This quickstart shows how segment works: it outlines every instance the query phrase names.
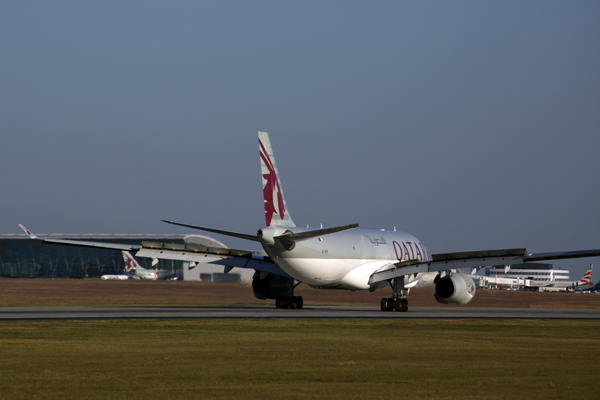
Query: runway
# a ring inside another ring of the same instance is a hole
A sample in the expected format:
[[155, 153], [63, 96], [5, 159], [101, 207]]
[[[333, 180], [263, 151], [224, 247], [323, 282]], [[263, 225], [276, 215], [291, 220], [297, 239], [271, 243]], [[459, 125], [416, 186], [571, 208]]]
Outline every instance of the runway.
[[381, 312], [378, 307], [311, 306], [300, 310], [285, 310], [262, 306], [233, 307], [229, 306], [213, 307], [181, 307], [28, 307], [0, 308], [0, 321], [49, 321], [72, 320], [128, 320], [151, 319], [161, 320], [178, 319], [424, 319], [473, 320], [600, 320], [600, 310], [578, 309], [526, 309], [510, 308], [429, 307], [413, 308], [406, 312]]

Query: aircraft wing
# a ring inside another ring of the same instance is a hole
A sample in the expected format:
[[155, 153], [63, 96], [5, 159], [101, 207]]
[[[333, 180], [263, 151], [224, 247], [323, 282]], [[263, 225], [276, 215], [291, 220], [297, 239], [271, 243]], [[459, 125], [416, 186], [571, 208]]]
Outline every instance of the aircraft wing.
[[134, 251], [142, 247], [140, 245], [128, 244], [122, 244], [99, 242], [84, 241], [60, 239], [48, 239], [39, 237], [31, 232], [27, 228], [20, 224], [19, 225], [21, 228], [31, 239], [50, 244], [71, 245], [85, 247], [91, 247], [98, 248], [130, 251]]
[[140, 245], [97, 242], [72, 240], [52, 239], [47, 239], [39, 237], [23, 226], [19, 225], [31, 239], [50, 244], [67, 245], [129, 251], [137, 251], [135, 257], [144, 257], [205, 263], [216, 265], [222, 265], [226, 270], [233, 267], [254, 269], [263, 272], [267, 272], [286, 277], [290, 277], [267, 257], [255, 255], [249, 251], [215, 247], [209, 247], [197, 245], [144, 242]]
[[219, 265], [224, 267], [226, 271], [234, 267], [239, 268], [243, 268], [254, 269], [258, 271], [271, 273], [285, 277], [290, 277], [268, 257], [252, 254], [250, 251], [216, 247], [208, 247], [199, 245], [179, 244], [148, 242], [142, 242], [142, 246], [135, 255], [138, 257], [145, 257], [195, 262], [214, 265]]
[[549, 260], [600, 256], [600, 249], [547, 253], [540, 253], [528, 254], [525, 248], [519, 249], [509, 249], [453, 253], [437, 254], [432, 255], [431, 260], [424, 261], [412, 260], [389, 264], [371, 275], [370, 283], [380, 282], [407, 275], [428, 272], [448, 271], [452, 269], [479, 267], [497, 265], [511, 265], [543, 260]]

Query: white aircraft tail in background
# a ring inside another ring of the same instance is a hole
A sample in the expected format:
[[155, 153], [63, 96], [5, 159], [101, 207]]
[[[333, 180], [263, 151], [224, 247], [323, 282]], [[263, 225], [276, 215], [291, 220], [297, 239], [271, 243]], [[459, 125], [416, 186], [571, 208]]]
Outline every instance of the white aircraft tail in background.
[[594, 284], [592, 280], [591, 281], [592, 274], [593, 264], [590, 264], [588, 270], [578, 282], [578, 286], [582, 287], [589, 286], [593, 286]]

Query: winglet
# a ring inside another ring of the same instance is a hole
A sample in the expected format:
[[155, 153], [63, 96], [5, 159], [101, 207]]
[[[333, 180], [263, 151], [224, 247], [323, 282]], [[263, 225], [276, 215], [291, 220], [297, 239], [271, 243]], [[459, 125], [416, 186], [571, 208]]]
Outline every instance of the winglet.
[[32, 239], [39, 239], [37, 240], [41, 239], [38, 237], [30, 231], [25, 227], [23, 225], [19, 224], [20, 228]]

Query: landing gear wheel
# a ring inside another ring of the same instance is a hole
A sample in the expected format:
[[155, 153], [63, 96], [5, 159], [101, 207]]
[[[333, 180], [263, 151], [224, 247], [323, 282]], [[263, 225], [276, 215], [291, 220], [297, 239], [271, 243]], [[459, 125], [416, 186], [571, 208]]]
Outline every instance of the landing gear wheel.
[[303, 300], [301, 296], [292, 296], [289, 300], [289, 304], [291, 309], [302, 309], [303, 305]]
[[401, 311], [403, 312], [407, 312], [408, 310], [408, 302], [406, 298], [402, 298], [404, 299], [401, 299]]
[[380, 304], [381, 311], [387, 311], [388, 309], [388, 299], [386, 298], [382, 298]]
[[392, 279], [389, 281], [391, 288], [392, 286], [393, 293], [392, 297], [388, 298], [383, 298], [381, 301], [381, 311], [387, 311], [406, 312], [408, 309], [408, 302], [406, 298], [410, 290], [405, 287], [405, 276], [401, 276]]
[[276, 299], [276, 309], [303, 309], [303, 298], [300, 296], [293, 296], [289, 297], [283, 296], [278, 296]]
[[380, 304], [381, 311], [393, 311], [395, 307], [395, 300], [392, 298], [382, 298]]
[[394, 301], [394, 309], [397, 313], [398, 312], [402, 311], [402, 300], [404, 300], [399, 298]]

